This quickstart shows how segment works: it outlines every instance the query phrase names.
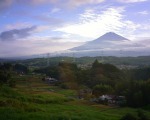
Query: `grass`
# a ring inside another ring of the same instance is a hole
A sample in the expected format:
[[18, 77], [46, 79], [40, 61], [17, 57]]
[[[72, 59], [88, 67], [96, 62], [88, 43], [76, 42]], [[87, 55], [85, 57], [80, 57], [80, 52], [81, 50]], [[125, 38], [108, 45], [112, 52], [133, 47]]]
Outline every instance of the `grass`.
[[[76, 94], [77, 93], [73, 90], [62, 89], [56, 86], [51, 86], [47, 84], [42, 82], [40, 77], [34, 76], [17, 76], [17, 84], [16, 88], [10, 88], [6, 86], [2, 86], [0, 89], [0, 119], [3, 120], [42, 120], [40, 119], [49, 120], [118, 120], [124, 115], [129, 112], [135, 114], [137, 110], [132, 108], [116, 108], [108, 106], [92, 103], [88, 101], [83, 100], [79, 100], [75, 98]], [[150, 115], [148, 111], [143, 111], [148, 115]]]

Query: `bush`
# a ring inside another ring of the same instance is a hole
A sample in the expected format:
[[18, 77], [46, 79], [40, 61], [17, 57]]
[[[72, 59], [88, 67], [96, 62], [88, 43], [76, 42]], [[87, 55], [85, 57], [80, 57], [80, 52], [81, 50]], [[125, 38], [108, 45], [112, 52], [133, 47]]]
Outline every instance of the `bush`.
[[142, 110], [138, 110], [137, 112], [139, 119], [140, 120], [150, 120], [148, 117], [149, 116], [146, 116]]
[[137, 112], [137, 116], [134, 115], [130, 113], [128, 113], [121, 118], [120, 120], [150, 120], [148, 117], [149, 116], [146, 116], [142, 110], [138, 110]]
[[61, 84], [60, 87], [64, 89], [69, 89], [69, 87], [65, 84]]
[[16, 80], [12, 79], [11, 79], [8, 81], [8, 85], [11, 87], [15, 87], [16, 85]]
[[138, 118], [132, 114], [131, 113], [127, 113], [127, 114], [123, 116], [120, 120], [138, 120]]

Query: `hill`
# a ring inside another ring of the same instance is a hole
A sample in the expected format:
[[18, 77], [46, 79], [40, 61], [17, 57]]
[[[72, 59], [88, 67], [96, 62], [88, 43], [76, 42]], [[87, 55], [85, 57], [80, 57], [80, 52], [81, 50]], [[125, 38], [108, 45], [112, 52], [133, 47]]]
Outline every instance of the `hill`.
[[[15, 88], [10, 88], [6, 86], [1, 87], [0, 90], [0, 118], [3, 120], [11, 120], [9, 119], [18, 120], [42, 120], [40, 119], [49, 120], [118, 120], [124, 115], [129, 112], [133, 114], [136, 114], [137, 109], [136, 109], [125, 107], [124, 108], [112, 107], [104, 105], [92, 103], [85, 100], [80, 100], [75, 98], [74, 95], [76, 95], [75, 91], [72, 90], [62, 89], [56, 86], [51, 86], [47, 84], [42, 82], [40, 78], [42, 76], [33, 75], [35, 76], [31, 76], [25, 75], [27, 76], [16, 76], [17, 84]], [[145, 114], [150, 115], [148, 111], [144, 111]]]

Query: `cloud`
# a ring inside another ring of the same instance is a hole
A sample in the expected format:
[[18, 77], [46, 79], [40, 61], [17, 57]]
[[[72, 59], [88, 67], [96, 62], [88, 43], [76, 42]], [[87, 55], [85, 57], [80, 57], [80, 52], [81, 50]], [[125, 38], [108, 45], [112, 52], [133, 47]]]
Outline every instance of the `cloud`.
[[0, 0], [0, 10], [2, 10], [6, 9], [14, 4], [30, 5], [33, 6], [49, 5], [55, 6], [53, 7], [55, 8], [51, 11], [54, 13], [59, 11], [60, 10], [59, 7], [66, 8], [72, 8], [81, 7], [79, 6], [90, 4], [90, 5], [94, 4], [98, 4], [103, 2], [106, 0]]
[[67, 5], [69, 7], [77, 7], [88, 4], [96, 4], [104, 2], [106, 0], [67, 0], [66, 6]]
[[150, 13], [147, 11], [141, 11], [137, 13], [140, 13], [138, 14], [144, 15], [148, 15]]
[[[69, 49], [73, 47], [79, 46], [80, 45], [84, 43], [74, 42], [65, 42], [65, 40], [62, 43], [62, 38], [63, 39], [65, 39], [66, 38], [49, 37], [35, 37], [31, 36], [31, 37], [26, 38], [23, 40], [14, 41], [6, 42], [0, 41], [0, 46], [1, 44], [0, 51], [0, 57], [9, 57], [22, 56], [38, 54], [52, 53], [57, 51], [57, 52]], [[8, 48], [10, 49], [5, 49]]]
[[30, 36], [30, 32], [32, 32], [35, 28], [36, 30], [36, 26], [34, 26], [30, 27], [21, 29], [15, 29], [7, 31], [1, 32], [0, 36], [0, 40], [5, 41], [15, 40], [18, 39], [25, 38], [29, 36]]
[[59, 8], [53, 8], [51, 11], [52, 14], [55, 13], [59, 12], [61, 9]]
[[8, 32], [8, 30], [17, 29], [30, 28], [28, 27], [32, 26], [32, 24], [28, 22], [16, 22], [8, 24], [3, 28], [6, 29]]
[[0, 11], [4, 10], [8, 8], [14, 4], [30, 5], [35, 5], [33, 6], [37, 5], [36, 6], [38, 5], [49, 4], [57, 4], [58, 0], [0, 0]]
[[149, 1], [147, 0], [117, 0], [118, 2], [127, 3], [131, 3], [142, 2]]
[[6, 9], [7, 8], [12, 5], [13, 1], [14, 0], [0, 0], [0, 11], [2, 11]]
[[[102, 2], [106, 0], [64, 0], [66, 1], [60, 0], [29, 0], [31, 1], [26, 1], [29, 3], [34, 5], [49, 4], [49, 3], [54, 5], [57, 6], [62, 6], [60, 7], [64, 6], [62, 7], [66, 6], [65, 7], [67, 6], [67, 8], [77, 7], [88, 4], [97, 4]], [[25, 1], [23, 0], [18, 0], [21, 1]]]
[[46, 15], [38, 15], [34, 16], [30, 16], [34, 19], [37, 20], [48, 23], [52, 26], [60, 25], [61, 24], [65, 22], [62, 20], [63, 19], [52, 17], [50, 17]]
[[58, 2], [58, 0], [14, 0], [14, 1], [19, 3], [24, 4], [37, 5], [48, 4], [51, 3], [49, 4], [54, 4]]
[[136, 29], [140, 27], [140, 25], [128, 20], [126, 20], [124, 15], [123, 14], [124, 10], [125, 12], [125, 8], [123, 7], [111, 7], [102, 11], [100, 10], [90, 9], [84, 10], [86, 11], [82, 14], [80, 14], [80, 21], [79, 23], [69, 24], [65, 26], [56, 29], [53, 31], [60, 31], [69, 34], [75, 34], [84, 37], [92, 38], [94, 39], [107, 32], [111, 32], [110, 31], [118, 33], [122, 35], [128, 35], [128, 36], [132, 34]]

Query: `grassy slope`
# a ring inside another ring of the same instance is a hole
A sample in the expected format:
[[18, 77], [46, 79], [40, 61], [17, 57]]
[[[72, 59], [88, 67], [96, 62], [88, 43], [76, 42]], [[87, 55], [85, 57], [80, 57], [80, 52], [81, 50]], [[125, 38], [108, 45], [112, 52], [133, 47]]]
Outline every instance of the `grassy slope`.
[[[122, 117], [121, 116], [128, 112], [135, 114], [136, 110], [137, 109], [125, 108], [113, 108], [108, 106], [100, 105], [88, 102], [89, 101], [79, 100], [75, 98], [76, 92], [72, 90], [67, 90], [61, 89], [55, 86], [50, 86], [42, 82], [40, 76], [24, 76], [18, 77], [20, 76], [16, 77], [17, 81], [17, 85], [16, 88], [12, 89], [5, 86], [0, 88], [0, 116], [1, 120], [42, 120], [40, 119], [47, 120], [118, 120]], [[145, 111], [147, 115], [148, 114], [150, 113], [150, 112]]]

